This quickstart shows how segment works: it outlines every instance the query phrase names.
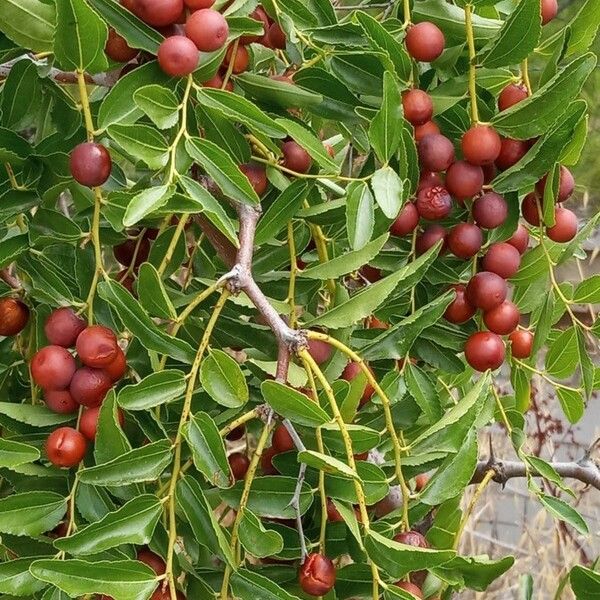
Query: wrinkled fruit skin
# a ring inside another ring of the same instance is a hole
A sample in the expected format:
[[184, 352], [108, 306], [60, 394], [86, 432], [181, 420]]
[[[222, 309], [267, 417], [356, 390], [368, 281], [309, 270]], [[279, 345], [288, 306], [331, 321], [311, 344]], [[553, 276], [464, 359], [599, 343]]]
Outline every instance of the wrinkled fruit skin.
[[489, 369], [494, 370], [500, 367], [504, 361], [505, 353], [504, 345], [501, 338], [497, 334], [490, 332], [476, 332], [469, 337], [465, 345], [465, 357], [469, 365], [474, 369], [480, 372], [483, 372]]
[[73, 467], [79, 464], [85, 455], [87, 444], [83, 435], [75, 429], [68, 427], [61, 427], [52, 432], [47, 439], [45, 446], [46, 455], [53, 464], [60, 467]]
[[64, 348], [60, 346], [50, 345], [39, 350], [32, 358], [30, 366], [32, 377], [35, 383], [45, 390], [63, 390], [68, 387], [77, 368], [75, 360], [71, 354]]
[[334, 587], [336, 576], [335, 568], [333, 563], [328, 557], [315, 553], [311, 553], [306, 558], [300, 569], [299, 578], [299, 582], [302, 589], [306, 594], [314, 596], [321, 596], [326, 594]]
[[14, 336], [21, 332], [25, 327], [29, 319], [29, 309], [21, 300], [8, 297], [0, 298], [0, 336]]
[[77, 182], [84, 186], [91, 187], [97, 187], [103, 185], [109, 178], [112, 168], [112, 161], [110, 155], [105, 147], [101, 144], [90, 142], [85, 142], [76, 146], [71, 153], [70, 158], [70, 170], [73, 177]]
[[86, 322], [70, 308], [66, 307], [62, 307], [53, 311], [46, 320], [44, 327], [44, 332], [49, 343], [67, 348], [73, 347], [79, 335], [86, 327]]
[[421, 217], [430, 221], [435, 221], [443, 219], [449, 215], [452, 209], [452, 198], [446, 189], [440, 186], [430, 188], [426, 188], [419, 191], [417, 195], [416, 206], [418, 212]]

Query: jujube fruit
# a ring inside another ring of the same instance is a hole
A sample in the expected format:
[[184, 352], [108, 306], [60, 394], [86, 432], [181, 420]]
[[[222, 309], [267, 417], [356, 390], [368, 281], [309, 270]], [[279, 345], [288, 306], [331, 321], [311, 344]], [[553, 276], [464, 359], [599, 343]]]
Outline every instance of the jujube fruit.
[[431, 120], [433, 113], [433, 103], [431, 97], [425, 91], [418, 89], [411, 89], [402, 92], [402, 102], [405, 118], [413, 125], [422, 125]]
[[516, 230], [511, 237], [506, 243], [511, 245], [516, 248], [521, 255], [527, 250], [529, 242], [529, 233], [523, 225], [519, 223]]
[[[575, 180], [570, 170], [566, 166], [560, 165], [559, 182], [559, 188], [556, 200], [558, 202], [564, 202], [573, 194], [575, 187]], [[546, 185], [548, 175], [545, 175], [536, 185], [536, 189], [540, 197], [543, 197]]]
[[19, 299], [8, 297], [0, 298], [0, 336], [13, 336], [21, 332], [25, 327], [29, 319], [29, 308]]
[[259, 35], [245, 35], [240, 38], [240, 44], [244, 45], [256, 42], [260, 42], [263, 37], [267, 35], [270, 24], [269, 18], [265, 11], [261, 6], [257, 6], [257, 8], [251, 13], [250, 13], [249, 17], [259, 22], [263, 25], [263, 33]]
[[468, 301], [474, 306], [484, 311], [490, 310], [503, 302], [506, 298], [508, 289], [506, 281], [496, 274], [488, 271], [481, 271], [473, 276], [467, 285], [466, 292]]
[[44, 393], [44, 399], [48, 408], [54, 412], [60, 414], [71, 414], [77, 411], [79, 407], [79, 405], [72, 397], [68, 390], [46, 390]]
[[138, 55], [139, 51], [136, 49], [130, 47], [124, 37], [120, 35], [113, 29], [109, 27], [107, 41], [105, 47], [105, 52], [113, 61], [125, 63], [130, 61]]
[[142, 562], [151, 568], [158, 576], [162, 576], [166, 571], [166, 564], [163, 558], [148, 549], [141, 549], [137, 554], [137, 560]]
[[229, 33], [229, 27], [226, 20], [221, 13], [212, 9], [208, 8], [195, 11], [188, 19], [185, 26], [185, 32], [187, 37], [192, 40], [198, 49], [204, 52], [213, 52], [223, 47], [227, 40]]
[[529, 95], [526, 86], [522, 84], [510, 83], [501, 92], [498, 99], [498, 107], [500, 111], [503, 111], [526, 99]]
[[455, 156], [455, 151], [453, 143], [446, 137], [440, 134], [432, 134], [424, 136], [418, 145], [418, 153], [421, 164], [424, 170], [432, 172], [439, 172], [444, 171], [454, 162]]
[[75, 372], [72, 378], [69, 389], [73, 399], [81, 405], [93, 408], [99, 406], [104, 399], [107, 393], [113, 387], [113, 382], [109, 376], [104, 370], [87, 367], [82, 367]]
[[331, 499], [327, 498], [327, 520], [330, 522], [343, 522], [343, 518], [342, 516]]
[[112, 362], [102, 368], [109, 376], [113, 382], [115, 382], [122, 378], [126, 372], [127, 368], [127, 364], [126, 357], [123, 351], [119, 348], [118, 348], [116, 357], [114, 358]]
[[273, 433], [272, 440], [272, 446], [277, 453], [281, 453], [291, 451], [295, 449], [295, 445], [293, 440], [286, 427], [282, 423], [275, 428]]
[[231, 454], [228, 458], [229, 465], [235, 482], [244, 479], [249, 467], [250, 463], [248, 457], [244, 454], [238, 452]]
[[103, 185], [109, 178], [112, 168], [112, 161], [109, 153], [103, 145], [92, 142], [85, 142], [76, 146], [72, 151], [70, 157], [70, 171], [74, 179], [83, 186], [92, 187], [97, 187]]
[[261, 468], [264, 475], [277, 475], [278, 471], [275, 467], [272, 462], [273, 458], [277, 453], [273, 447], [269, 447], [264, 449], [261, 458]]
[[53, 311], [47, 318], [44, 326], [44, 330], [46, 337], [51, 344], [61, 346], [68, 348], [74, 346], [78, 336], [86, 327], [86, 322], [70, 308], [66, 307], [62, 307]]
[[417, 492], [419, 492], [423, 490], [429, 481], [429, 475], [425, 473], [420, 473], [422, 474], [418, 474], [415, 478], [415, 488]]
[[555, 210], [555, 225], [547, 228], [546, 233], [551, 240], [558, 243], [565, 243], [570, 241], [576, 236], [578, 229], [578, 220], [575, 213], [568, 209], [558, 206]]
[[[100, 406], [95, 407], [85, 408], [82, 412], [79, 422], [79, 431], [90, 441], [94, 441], [96, 437], [100, 410]], [[122, 427], [125, 421], [124, 415], [122, 410], [118, 408], [117, 416], [120, 426]]]
[[432, 221], [443, 219], [449, 215], [452, 209], [452, 199], [446, 188], [439, 186], [421, 189], [417, 194], [416, 207], [419, 214], [424, 219]]
[[238, 426], [232, 430], [226, 435], [226, 439], [229, 441], [236, 441], [240, 439], [244, 436], [246, 429], [244, 424]]
[[484, 312], [484, 322], [487, 328], [494, 333], [501, 335], [507, 335], [515, 330], [519, 324], [520, 312], [517, 306], [510, 301], [507, 300], [498, 306], [488, 311]]
[[233, 58], [232, 72], [235, 74], [240, 74], [247, 70], [250, 60], [250, 56], [246, 47], [239, 44], [234, 54], [234, 46], [232, 45], [227, 50], [223, 61], [224, 66], [229, 67]]
[[[118, 262], [124, 266], [129, 267], [134, 259], [135, 256], [134, 268], [139, 268], [143, 262], [147, 261], [150, 250], [150, 243], [148, 239], [144, 237], [139, 242], [135, 239], [128, 239], [121, 243], [114, 246], [113, 249], [113, 253]], [[136, 246], [137, 248], [137, 255], [136, 252]]]
[[448, 168], [446, 173], [445, 186], [452, 196], [458, 200], [461, 201], [471, 198], [481, 191], [484, 181], [484, 176], [483, 171], [480, 166], [472, 165], [465, 161], [457, 161]]
[[494, 370], [501, 366], [505, 357], [505, 348], [501, 338], [497, 334], [490, 332], [476, 332], [469, 337], [465, 345], [464, 351], [466, 360], [471, 367], [478, 371], [483, 372], [489, 369]]
[[334, 564], [329, 558], [321, 554], [316, 553], [312, 553], [307, 555], [304, 562], [301, 566], [299, 574], [299, 580], [300, 586], [306, 594], [314, 596], [322, 596], [328, 593], [334, 586], [336, 578], [336, 573]]
[[431, 225], [420, 234], [417, 236], [416, 243], [416, 251], [419, 256], [434, 246], [440, 241], [444, 242], [440, 252], [443, 252], [445, 245], [445, 241], [447, 236], [447, 232], [445, 228], [439, 225]]
[[47, 439], [45, 445], [45, 452], [50, 462], [59, 467], [73, 467], [79, 464], [85, 455], [87, 443], [83, 435], [76, 430], [70, 427], [62, 427], [52, 432]]
[[428, 542], [424, 536], [418, 531], [411, 530], [407, 532], [402, 532], [394, 536], [394, 541], [403, 544], [415, 547], [422, 548], [429, 548], [430, 546]]
[[273, 23], [270, 27], [267, 36], [269, 41], [271, 45], [274, 49], [279, 49], [284, 50], [286, 47], [287, 38], [285, 33], [281, 27], [278, 23]]
[[312, 163], [312, 159], [309, 153], [297, 143], [293, 140], [289, 140], [283, 144], [282, 148], [283, 158], [283, 166], [292, 171], [300, 173], [305, 173], [310, 170]]
[[425, 123], [414, 127], [414, 137], [417, 142], [420, 142], [426, 135], [433, 134], [440, 134], [440, 130], [436, 123], [432, 121], [429, 121]]
[[484, 270], [497, 274], [504, 279], [508, 279], [512, 277], [517, 273], [520, 266], [521, 256], [516, 248], [512, 245], [505, 242], [492, 244], [483, 258], [481, 263]]
[[239, 168], [246, 176], [257, 195], [260, 196], [266, 191], [268, 184], [266, 173], [266, 170], [262, 166], [252, 163], [247, 163], [239, 166]]
[[408, 201], [402, 209], [390, 227], [390, 232], [394, 235], [399, 236], [403, 236], [413, 232], [417, 227], [419, 220], [419, 213], [414, 203]]
[[68, 387], [77, 368], [75, 360], [71, 354], [63, 347], [54, 345], [42, 347], [32, 358], [30, 366], [32, 377], [35, 383], [45, 390], [62, 390]]
[[424, 598], [423, 594], [421, 590], [418, 586], [411, 582], [405, 581], [398, 581], [395, 585], [401, 589], [408, 592], [414, 596], [419, 599], [423, 599]]
[[[362, 370], [360, 366], [357, 362], [351, 361], [346, 365], [341, 375], [341, 378], [349, 382], [353, 381], [357, 377], [362, 374]], [[362, 406], [370, 400], [374, 393], [374, 389], [370, 383], [367, 380], [360, 401], [360, 406]]]
[[534, 336], [530, 331], [522, 330], [518, 330], [511, 333], [509, 337], [509, 340], [511, 344], [511, 348], [512, 356], [519, 359], [525, 359], [530, 357], [533, 349]]
[[485, 229], [492, 229], [500, 226], [506, 221], [508, 214], [508, 207], [504, 198], [500, 195], [491, 191], [485, 193], [474, 201], [472, 209], [473, 218], [478, 225]]
[[378, 281], [382, 278], [382, 274], [381, 270], [371, 266], [367, 264], [362, 266], [359, 270], [360, 273], [365, 279], [371, 283]]
[[332, 351], [332, 347], [327, 343], [320, 340], [312, 339], [308, 341], [308, 351], [311, 356], [315, 362], [319, 365], [323, 364], [331, 357]]
[[417, 192], [425, 188], [429, 188], [439, 186], [444, 186], [444, 182], [438, 174], [434, 172], [423, 172], [420, 177], [417, 189]]
[[499, 155], [501, 150], [501, 138], [493, 127], [486, 125], [474, 125], [463, 135], [461, 144], [464, 157], [469, 163], [481, 166], [493, 163]]
[[481, 248], [483, 241], [483, 236], [480, 228], [476, 225], [469, 223], [460, 223], [452, 227], [447, 237], [447, 244], [450, 251], [456, 256], [465, 260], [471, 258], [477, 254]]
[[558, 0], [541, 0], [541, 9], [542, 25], [545, 25], [551, 21], [557, 16], [558, 12]]
[[501, 147], [500, 152], [495, 161], [497, 167], [502, 170], [508, 169], [520, 161], [526, 154], [530, 146], [526, 141], [518, 140], [507, 138], [503, 138], [501, 142]]
[[165, 39], [159, 46], [157, 55], [159, 64], [162, 70], [168, 75], [174, 77], [181, 77], [189, 75], [197, 68], [199, 59], [199, 54], [194, 42], [185, 36], [179, 35], [175, 35]]
[[185, 5], [190, 9], [194, 11], [200, 9], [211, 8], [215, 2], [215, 0], [184, 0]]
[[437, 59], [442, 53], [445, 47], [445, 38], [443, 33], [435, 24], [425, 21], [410, 27], [406, 35], [405, 42], [407, 50], [410, 56], [419, 61], [426, 62], [431, 62]]
[[538, 207], [538, 201], [535, 193], [529, 193], [523, 200], [521, 206], [521, 212], [525, 220], [530, 224], [534, 226], [540, 226], [540, 213]]
[[183, 0], [133, 0], [133, 12], [144, 22], [154, 27], [163, 27], [175, 23], [181, 15], [184, 8]]
[[476, 312], [476, 308], [472, 306], [466, 297], [466, 287], [462, 284], [457, 284], [452, 286], [455, 292], [455, 297], [446, 310], [444, 314], [445, 319], [454, 324], [460, 324], [465, 322], [472, 318]]
[[[155, 591], [150, 598], [150, 600], [171, 600], [171, 595], [170, 590], [168, 585], [163, 586], [162, 580]], [[176, 593], [176, 600], [186, 600], [186, 597], [181, 591], [177, 590]]]
[[76, 341], [76, 350], [81, 361], [88, 367], [100, 368], [108, 365], [117, 357], [118, 349], [117, 339], [113, 331], [101, 325], [92, 325], [83, 330], [79, 335]]

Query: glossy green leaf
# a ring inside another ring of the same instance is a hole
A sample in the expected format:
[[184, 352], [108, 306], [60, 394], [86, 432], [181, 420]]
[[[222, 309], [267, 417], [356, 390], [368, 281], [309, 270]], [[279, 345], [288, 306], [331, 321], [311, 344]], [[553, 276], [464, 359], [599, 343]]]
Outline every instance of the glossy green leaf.
[[56, 426], [67, 422], [73, 419], [73, 415], [58, 414], [51, 411], [46, 407], [41, 405], [22, 404], [18, 404], [10, 402], [0, 402], [0, 414], [5, 415], [19, 422], [36, 427], [41, 427]]
[[186, 388], [185, 375], [182, 371], [176, 370], [165, 370], [148, 375], [138, 383], [126, 386], [119, 391], [117, 399], [119, 405], [127, 410], [146, 410], [172, 401], [182, 396]]
[[34, 537], [55, 528], [65, 515], [67, 508], [67, 500], [55, 492], [36, 491], [17, 493], [0, 499], [0, 532], [20, 536], [24, 535]]
[[581, 534], [585, 535], [589, 533], [588, 526], [577, 510], [573, 508], [561, 499], [551, 495], [540, 494], [538, 497], [543, 506], [556, 518], [568, 524]]
[[582, 394], [576, 390], [567, 389], [558, 387], [556, 391], [562, 410], [570, 423], [577, 423], [583, 416], [585, 410], [585, 406]]
[[215, 402], [230, 408], [237, 408], [242, 406], [249, 400], [249, 393], [247, 383], [239, 365], [230, 355], [220, 350], [214, 349], [209, 354], [202, 362], [200, 370], [200, 379], [203, 387]]
[[40, 0], [2, 0], [0, 15], [0, 30], [18, 45], [35, 52], [52, 51], [56, 17], [54, 4], [49, 4]]
[[595, 600], [600, 592], [600, 574], [588, 568], [581, 566], [576, 566], [572, 569], [569, 577], [572, 589], [576, 596], [577, 600]]
[[0, 468], [9, 468], [28, 463], [34, 462], [40, 458], [40, 451], [36, 448], [27, 444], [15, 441], [10, 439], [0, 438]]
[[374, 223], [374, 199], [370, 189], [365, 182], [359, 182], [355, 184], [353, 183], [348, 186], [348, 194], [346, 200], [346, 226], [350, 247], [355, 250], [359, 250], [369, 242], [373, 233]]
[[267, 403], [279, 414], [297, 424], [312, 427], [317, 427], [324, 424], [330, 420], [326, 412], [313, 400], [304, 394], [280, 382], [266, 380], [261, 385], [261, 391]]
[[171, 185], [163, 185], [161, 186], [148, 188], [135, 195], [127, 206], [123, 220], [123, 224], [127, 227], [134, 225], [160, 208], [165, 205], [175, 192], [175, 187]]
[[333, 457], [310, 450], [305, 450], [298, 453], [298, 461], [316, 469], [331, 474], [343, 477], [347, 477], [353, 479], [357, 479], [358, 477], [357, 473], [344, 462]]
[[175, 319], [177, 314], [171, 300], [168, 295], [162, 280], [156, 268], [149, 263], [143, 263], [139, 269], [138, 276], [137, 292], [141, 303], [149, 313], [167, 319]]
[[127, 125], [119, 123], [114, 123], [107, 128], [108, 133], [114, 141], [122, 147], [124, 151], [131, 155], [133, 159], [142, 161], [151, 169], [160, 169], [166, 166], [168, 161], [168, 144], [164, 136], [155, 129], [149, 126], [141, 124]]
[[574, 372], [577, 367], [579, 360], [579, 353], [578, 349], [576, 331], [574, 327], [569, 327], [553, 342], [549, 349], [545, 359], [546, 371], [551, 375], [560, 379], [565, 379]]
[[404, 182], [390, 166], [384, 166], [375, 172], [371, 180], [371, 185], [376, 203], [377, 203], [386, 217], [392, 219], [396, 217], [403, 205], [404, 200], [403, 195]]
[[141, 88], [134, 92], [133, 98], [136, 104], [152, 121], [159, 129], [167, 129], [174, 126], [178, 120], [179, 101], [173, 92], [169, 89], [159, 85], [149, 85]]
[[[398, 84], [391, 73], [385, 72], [383, 83], [383, 101], [379, 110], [371, 121], [369, 129], [369, 136], [372, 146], [381, 162], [387, 164], [396, 151], [401, 141], [402, 123], [403, 117], [401, 96]], [[383, 207], [385, 215], [390, 217]]]
[[231, 580], [231, 584], [234, 594], [242, 600], [252, 600], [258, 598], [262, 600], [298, 600], [298, 597], [287, 592], [274, 581], [270, 578], [264, 576], [259, 573], [244, 569], [239, 569], [232, 574]]
[[12, 560], [0, 564], [0, 593], [17, 596], [31, 596], [45, 587], [45, 583], [38, 580], [30, 573], [29, 568], [35, 558], [13, 558]]
[[237, 76], [235, 80], [244, 91], [261, 102], [268, 104], [272, 104], [284, 107], [303, 108], [321, 103], [323, 99], [321, 95], [311, 92], [291, 83], [277, 80], [257, 74], [249, 72], [245, 72]]
[[261, 558], [277, 555], [281, 552], [284, 546], [284, 541], [282, 537], [278, 532], [271, 529], [266, 529], [256, 515], [249, 510], [245, 509], [240, 523], [239, 532], [240, 542], [248, 552], [254, 556]]

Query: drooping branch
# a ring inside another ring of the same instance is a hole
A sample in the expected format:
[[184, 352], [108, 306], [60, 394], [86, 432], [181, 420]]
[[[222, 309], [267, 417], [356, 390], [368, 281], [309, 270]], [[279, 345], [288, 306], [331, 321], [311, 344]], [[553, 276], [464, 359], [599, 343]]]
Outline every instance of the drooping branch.
[[0, 279], [4, 281], [11, 288], [16, 290], [21, 288], [21, 284], [19, 280], [16, 276], [12, 274], [10, 268], [0, 269]]

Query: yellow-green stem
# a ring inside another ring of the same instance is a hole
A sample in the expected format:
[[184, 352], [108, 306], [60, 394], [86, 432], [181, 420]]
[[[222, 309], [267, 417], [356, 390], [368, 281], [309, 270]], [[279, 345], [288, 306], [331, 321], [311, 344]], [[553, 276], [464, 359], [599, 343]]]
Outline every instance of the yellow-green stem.
[[233, 72], [234, 67], [239, 45], [239, 37], [234, 42], [234, 43], [231, 49], [231, 53], [228, 67], [225, 75], [223, 78], [223, 82], [221, 88], [223, 90], [225, 90]]
[[528, 60], [526, 57], [521, 64], [521, 77], [523, 82], [526, 87], [530, 96], [532, 93], [532, 87], [529, 75], [528, 64]]
[[174, 233], [166, 252], [157, 270], [160, 277], [163, 275], [172, 258], [182, 233], [184, 230], [189, 218], [189, 214], [185, 213], [180, 216], [180, 217]]
[[259, 416], [259, 412], [258, 407], [252, 410], [247, 412], [236, 419], [223, 428], [219, 432], [221, 437], [225, 437], [232, 431], [238, 427]]
[[479, 123], [479, 117], [477, 101], [476, 84], [476, 56], [473, 27], [472, 22], [472, 6], [468, 2], [465, 6], [465, 19], [466, 33], [469, 56], [469, 91], [471, 110], [471, 120], [473, 124]]
[[94, 127], [93, 122], [85, 78], [85, 73], [81, 70], [77, 70], [77, 79], [81, 105], [84, 117], [84, 121], [87, 134], [88, 141], [93, 141], [94, 131]]
[[188, 77], [181, 105], [181, 122], [180, 127], [169, 149], [170, 151], [170, 164], [167, 179], [167, 183], [171, 183], [175, 180], [176, 170], [177, 147], [183, 135], [187, 135], [187, 110], [190, 93], [192, 88], [193, 80], [192, 75], [188, 75]]

